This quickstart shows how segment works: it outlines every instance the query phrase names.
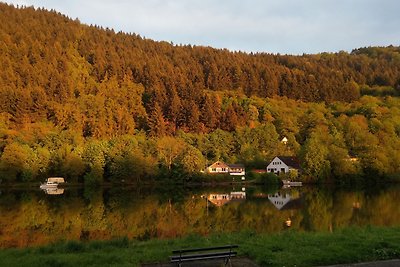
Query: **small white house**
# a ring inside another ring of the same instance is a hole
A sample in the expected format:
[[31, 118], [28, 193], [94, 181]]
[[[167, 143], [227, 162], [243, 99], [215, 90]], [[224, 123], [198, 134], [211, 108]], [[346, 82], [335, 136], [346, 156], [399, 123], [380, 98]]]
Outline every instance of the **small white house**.
[[217, 161], [211, 165], [206, 169], [208, 173], [216, 174], [227, 173], [229, 172], [229, 166], [225, 163], [221, 161]]
[[285, 146], [288, 142], [288, 141], [287, 137], [283, 137], [281, 141], [281, 144], [282, 142]]
[[271, 161], [267, 167], [267, 172], [271, 172], [276, 174], [285, 173], [289, 173], [293, 171], [299, 171], [301, 168], [298, 159], [295, 157], [281, 156], [277, 156]]
[[245, 174], [245, 169], [244, 165], [240, 164], [227, 164], [221, 161], [218, 161], [214, 163], [206, 168], [206, 172], [210, 173], [211, 174], [226, 174], [244, 176]]

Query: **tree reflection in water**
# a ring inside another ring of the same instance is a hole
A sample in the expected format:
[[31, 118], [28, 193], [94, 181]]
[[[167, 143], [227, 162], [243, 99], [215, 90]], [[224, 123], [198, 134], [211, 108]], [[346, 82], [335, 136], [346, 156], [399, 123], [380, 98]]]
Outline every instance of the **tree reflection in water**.
[[378, 191], [365, 191], [331, 190], [315, 187], [308, 187], [271, 191], [256, 187], [234, 189], [230, 188], [211, 188], [191, 189], [178, 187], [170, 188], [126, 188], [89, 189], [67, 189], [61, 194], [46, 194], [41, 191], [7, 190], [3, 188], [0, 197], [0, 247], [21, 247], [45, 244], [59, 240], [89, 240], [108, 239], [124, 236], [135, 239], [144, 240], [155, 238], [173, 238], [194, 233], [204, 235], [221, 232], [233, 232], [249, 230], [261, 233], [285, 231], [289, 226], [291, 230], [311, 231], [330, 231], [349, 226], [375, 225], [380, 226], [394, 226], [400, 224], [400, 211], [396, 202], [400, 197], [400, 187], [393, 187]]

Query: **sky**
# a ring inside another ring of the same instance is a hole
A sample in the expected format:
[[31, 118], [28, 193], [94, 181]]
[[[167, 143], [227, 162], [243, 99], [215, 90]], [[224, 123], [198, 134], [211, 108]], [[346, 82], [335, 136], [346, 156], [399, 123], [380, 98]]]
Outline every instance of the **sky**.
[[186, 44], [208, 46], [216, 48], [226, 48], [232, 51], [278, 53], [283, 54], [311, 54], [325, 52], [350, 51], [355, 48], [374, 46], [400, 45], [400, 0], [395, 0], [5, 0], [9, 4], [42, 7], [53, 9], [64, 14], [73, 19], [78, 18], [82, 23], [102, 26], [129, 33], [135, 33], [152, 40], [171, 42], [175, 44]]

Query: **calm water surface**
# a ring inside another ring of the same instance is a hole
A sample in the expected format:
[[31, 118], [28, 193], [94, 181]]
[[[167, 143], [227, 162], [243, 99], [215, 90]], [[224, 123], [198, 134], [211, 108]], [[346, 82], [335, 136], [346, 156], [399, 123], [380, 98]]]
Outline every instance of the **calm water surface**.
[[397, 203], [400, 198], [400, 186], [389, 186], [383, 189], [356, 190], [352, 189], [331, 189], [315, 187], [306, 187], [279, 189], [235, 186], [235, 187], [189, 188], [123, 188], [104, 188], [93, 190], [78, 188], [68, 188], [59, 191], [45, 192], [38, 189], [22, 190], [0, 189], [0, 247], [21, 247], [41, 245], [63, 240], [100, 240], [126, 236], [133, 239], [144, 240], [155, 238], [172, 238], [195, 233], [205, 235], [215, 233], [248, 230], [260, 233], [274, 233], [294, 229], [300, 231], [331, 231], [349, 226], [400, 226], [400, 210]]

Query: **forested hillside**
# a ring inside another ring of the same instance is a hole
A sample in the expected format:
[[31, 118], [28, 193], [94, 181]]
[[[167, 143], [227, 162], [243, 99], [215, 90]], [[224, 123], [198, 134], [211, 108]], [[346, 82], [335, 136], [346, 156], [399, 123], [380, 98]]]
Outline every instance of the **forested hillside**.
[[[138, 177], [152, 176], [158, 172], [158, 166], [171, 170], [175, 165], [193, 172], [215, 159], [245, 163], [249, 166], [261, 167], [276, 154], [299, 155], [311, 180], [331, 175], [362, 174], [371, 169], [378, 174], [399, 174], [400, 105], [397, 97], [400, 92], [400, 47], [374, 47], [357, 49], [349, 53], [343, 52], [296, 56], [238, 52], [188, 45], [183, 46], [149, 40], [139, 36], [82, 24], [57, 12], [31, 8], [18, 8], [0, 3], [0, 174], [4, 180], [33, 181], [50, 174], [62, 173], [76, 181], [84, 177], [129, 177], [133, 172]], [[282, 136], [289, 136], [289, 147], [282, 147], [279, 141]], [[351, 156], [359, 159], [356, 164], [346, 160]], [[168, 146], [175, 143], [179, 150], [173, 151]]]
[[[111, 30], [82, 24], [58, 13], [30, 8], [17, 8], [0, 4], [0, 43], [1, 71], [0, 75], [1, 95], [1, 111], [9, 113], [16, 123], [48, 119], [58, 125], [82, 129], [85, 136], [109, 136], [113, 134], [132, 133], [134, 128], [145, 129], [152, 128], [152, 121], [163, 115], [170, 133], [179, 128], [200, 132], [208, 129], [227, 128], [221, 120], [229, 120], [230, 113], [247, 120], [244, 108], [231, 104], [225, 105], [206, 91], [229, 91], [250, 96], [266, 97], [281, 96], [308, 101], [350, 101], [360, 98], [360, 88], [386, 86], [398, 89], [400, 76], [400, 47], [357, 49], [350, 54], [346, 53], [294, 56], [285, 56], [265, 54], [248, 54], [204, 47], [186, 46], [175, 46], [168, 43], [146, 40], [135, 34], [115, 33]], [[239, 123], [228, 121], [230, 125]]]

